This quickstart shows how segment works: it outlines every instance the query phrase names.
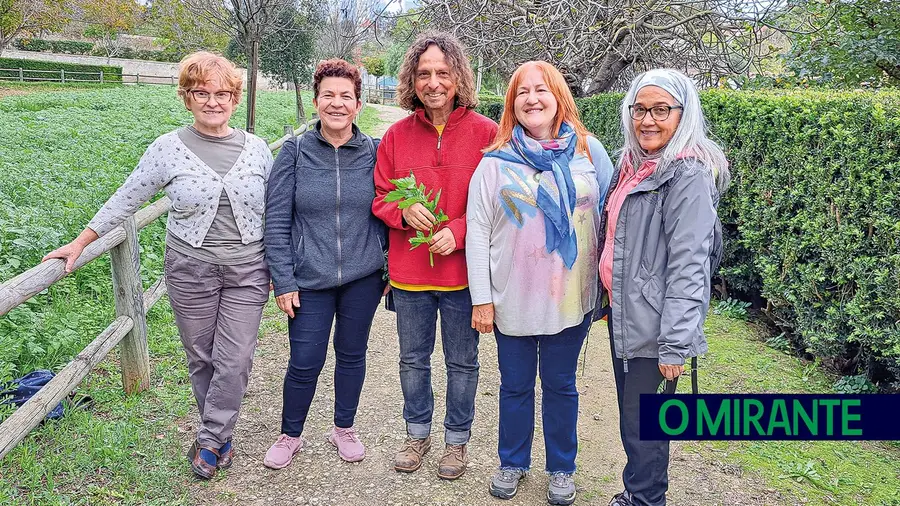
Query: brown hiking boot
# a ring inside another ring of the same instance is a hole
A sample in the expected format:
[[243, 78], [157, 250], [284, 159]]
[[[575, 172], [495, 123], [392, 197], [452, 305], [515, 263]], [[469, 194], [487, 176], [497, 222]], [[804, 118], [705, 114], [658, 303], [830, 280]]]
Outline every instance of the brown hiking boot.
[[431, 444], [430, 436], [423, 439], [417, 439], [408, 437], [400, 450], [396, 453], [394, 463], [394, 470], [401, 472], [413, 472], [419, 469], [422, 464], [424, 455], [430, 450]]
[[447, 444], [445, 448], [445, 452], [439, 462], [438, 469], [438, 476], [443, 479], [450, 480], [454, 480], [460, 477], [465, 473], [467, 464], [467, 448], [465, 444], [457, 445]]

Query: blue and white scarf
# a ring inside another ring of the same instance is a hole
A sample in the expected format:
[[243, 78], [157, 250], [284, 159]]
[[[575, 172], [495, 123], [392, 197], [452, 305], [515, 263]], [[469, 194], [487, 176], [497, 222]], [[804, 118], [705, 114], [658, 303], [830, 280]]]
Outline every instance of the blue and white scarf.
[[575, 154], [577, 139], [573, 128], [568, 123], [562, 123], [558, 137], [549, 142], [542, 142], [526, 136], [521, 125], [516, 125], [509, 145], [511, 149], [502, 149], [486, 153], [484, 157], [495, 157], [505, 161], [527, 165], [538, 171], [539, 186], [536, 200], [537, 206], [543, 213], [545, 218], [546, 246], [548, 252], [558, 252], [567, 268], [571, 269], [577, 257], [577, 240], [572, 217], [576, 206], [576, 192], [569, 165]]

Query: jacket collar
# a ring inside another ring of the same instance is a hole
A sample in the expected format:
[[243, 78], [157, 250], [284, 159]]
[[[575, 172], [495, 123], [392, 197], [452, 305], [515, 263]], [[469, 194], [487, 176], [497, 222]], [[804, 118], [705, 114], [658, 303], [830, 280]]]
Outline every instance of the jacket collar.
[[[351, 125], [352, 131], [352, 135], [349, 141], [340, 147], [357, 147], [362, 146], [364, 139], [364, 134], [359, 129], [355, 123]], [[314, 126], [313, 133], [315, 138], [321, 142], [331, 147], [333, 147], [329, 141], [322, 135], [321, 131], [322, 123], [319, 119]]]
[[[454, 109], [451, 113], [445, 125], [445, 130], [451, 130], [467, 115], [469, 111], [467, 108], [461, 106]], [[418, 107], [415, 112], [415, 114], [419, 120], [433, 127], [434, 127], [433, 123], [429, 120], [425, 114], [425, 109], [422, 107]]]

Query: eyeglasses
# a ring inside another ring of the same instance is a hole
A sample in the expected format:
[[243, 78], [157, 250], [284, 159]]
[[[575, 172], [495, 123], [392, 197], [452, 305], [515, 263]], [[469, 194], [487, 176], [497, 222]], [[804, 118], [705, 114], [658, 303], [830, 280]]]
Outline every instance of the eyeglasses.
[[643, 120], [647, 113], [649, 111], [653, 119], [659, 121], [665, 121], [669, 117], [672, 110], [675, 109], [683, 109], [683, 106], [678, 106], [660, 105], [652, 107], [648, 109], [639, 105], [630, 105], [629, 108], [631, 118], [638, 121]]
[[189, 92], [197, 103], [205, 104], [209, 101], [211, 96], [214, 97], [217, 103], [226, 103], [231, 101], [233, 96], [232, 91], [220, 91], [213, 93], [201, 90], [190, 90]]

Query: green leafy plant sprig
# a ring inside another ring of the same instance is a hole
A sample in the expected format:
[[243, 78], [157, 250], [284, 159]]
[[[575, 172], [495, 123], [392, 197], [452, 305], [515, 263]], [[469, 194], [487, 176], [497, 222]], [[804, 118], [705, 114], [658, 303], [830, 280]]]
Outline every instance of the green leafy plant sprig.
[[[442, 210], [437, 208], [441, 193], [439, 189], [433, 200], [431, 198], [434, 193], [434, 189], [427, 192], [424, 183], [417, 183], [412, 171], [408, 177], [388, 180], [397, 187], [382, 199], [386, 202], [398, 202], [398, 208], [402, 210], [410, 207], [415, 204], [420, 203], [434, 215], [436, 220], [427, 234], [417, 230], [415, 236], [410, 238], [411, 250], [431, 241], [435, 232], [439, 229], [440, 224], [449, 220], [448, 216]], [[429, 266], [434, 267], [433, 255], [429, 250]]]

